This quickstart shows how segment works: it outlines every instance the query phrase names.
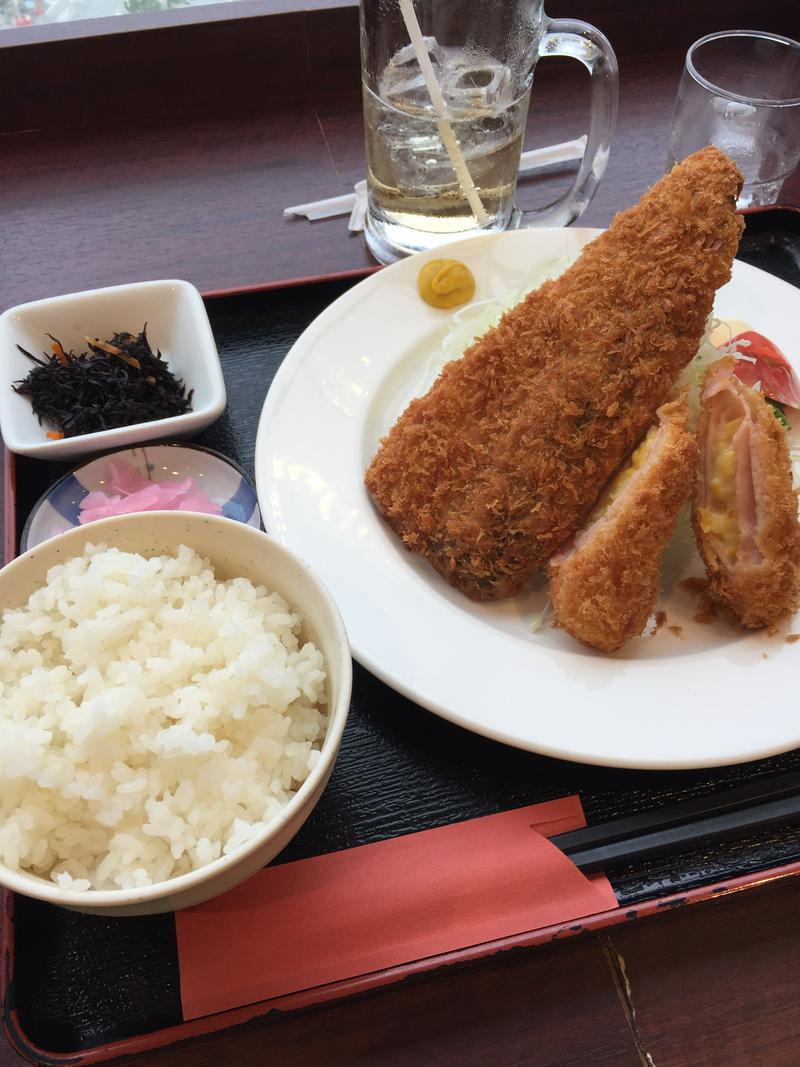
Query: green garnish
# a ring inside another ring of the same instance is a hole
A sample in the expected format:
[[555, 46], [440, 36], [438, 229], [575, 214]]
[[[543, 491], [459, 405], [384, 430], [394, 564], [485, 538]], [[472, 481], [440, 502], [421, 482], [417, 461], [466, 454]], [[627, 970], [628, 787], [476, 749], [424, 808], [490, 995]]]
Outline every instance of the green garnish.
[[545, 622], [549, 617], [551, 609], [551, 603], [549, 597], [540, 612], [536, 613], [533, 617], [529, 627], [529, 632], [534, 633], [538, 632], [543, 627]]
[[774, 415], [787, 431], [791, 428], [783, 407], [780, 403], [768, 397], [766, 397], [767, 402], [773, 407]]

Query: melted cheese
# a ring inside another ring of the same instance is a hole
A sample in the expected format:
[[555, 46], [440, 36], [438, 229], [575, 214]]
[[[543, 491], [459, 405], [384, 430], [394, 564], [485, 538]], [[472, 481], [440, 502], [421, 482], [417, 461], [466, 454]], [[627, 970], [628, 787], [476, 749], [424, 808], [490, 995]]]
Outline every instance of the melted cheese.
[[715, 447], [712, 468], [707, 487], [707, 506], [699, 508], [698, 514], [700, 526], [704, 533], [713, 535], [720, 543], [721, 553], [725, 554], [731, 563], [735, 562], [739, 544], [739, 528], [736, 515], [736, 458], [733, 439], [742, 421], [741, 417], [727, 421], [721, 427]]
[[645, 438], [631, 455], [628, 461], [613, 478], [592, 513], [591, 520], [596, 519], [603, 515], [620, 495], [628, 484], [637, 470], [643, 465], [652, 446], [658, 427], [654, 425], [648, 432]]

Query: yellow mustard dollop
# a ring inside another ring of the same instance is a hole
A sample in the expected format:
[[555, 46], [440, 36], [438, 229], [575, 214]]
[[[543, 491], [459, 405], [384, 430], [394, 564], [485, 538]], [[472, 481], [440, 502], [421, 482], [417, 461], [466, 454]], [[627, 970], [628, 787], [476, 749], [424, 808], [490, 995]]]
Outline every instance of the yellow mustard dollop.
[[422, 268], [418, 276], [418, 291], [423, 300], [432, 306], [439, 308], [451, 308], [467, 303], [473, 298], [475, 291], [475, 279], [467, 266], [459, 261], [450, 259], [436, 259], [427, 262]]

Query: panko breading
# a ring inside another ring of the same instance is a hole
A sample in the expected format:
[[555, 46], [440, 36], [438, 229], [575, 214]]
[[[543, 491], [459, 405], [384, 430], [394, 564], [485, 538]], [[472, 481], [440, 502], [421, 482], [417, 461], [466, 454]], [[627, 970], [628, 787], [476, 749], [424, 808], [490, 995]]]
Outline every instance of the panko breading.
[[427, 394], [411, 403], [383, 440], [366, 473], [365, 482], [376, 503], [407, 547], [420, 553], [452, 584], [476, 600], [511, 596], [587, 518], [602, 488], [652, 421], [678, 375], [695, 353], [717, 288], [729, 278], [743, 223], [734, 206], [743, 179], [734, 164], [719, 150], [709, 147], [691, 156], [662, 179], [634, 207], [618, 215], [608, 230], [588, 245], [578, 260], [558, 279], [546, 283], [511, 310], [459, 359], [447, 365]]
[[750, 630], [774, 625], [793, 613], [800, 601], [800, 527], [797, 496], [794, 492], [787, 434], [762, 394], [742, 382], [733, 372], [735, 360], [727, 356], [709, 368], [703, 385], [699, 434], [701, 455], [693, 508], [693, 522], [697, 543], [709, 577], [709, 593], [727, 619]]
[[689, 410], [686, 395], [663, 405], [658, 412], [658, 423], [634, 454], [632, 462], [617, 475], [587, 527], [552, 557], [548, 568], [555, 623], [579, 641], [605, 652], [618, 650], [627, 640], [641, 633], [653, 611], [660, 589], [661, 559], [673, 532], [680, 509], [691, 491], [697, 460], [697, 443], [688, 426]]

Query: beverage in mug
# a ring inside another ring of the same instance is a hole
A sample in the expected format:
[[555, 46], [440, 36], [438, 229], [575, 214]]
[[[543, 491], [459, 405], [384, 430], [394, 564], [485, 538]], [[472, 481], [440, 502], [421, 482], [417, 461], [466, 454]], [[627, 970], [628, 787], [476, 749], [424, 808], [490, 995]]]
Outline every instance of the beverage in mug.
[[564, 20], [548, 20], [541, 9], [543, 0], [416, 0], [415, 9], [432, 70], [446, 108], [446, 117], [483, 210], [479, 218], [442, 135], [441, 122], [397, 0], [361, 0], [362, 82], [368, 181], [367, 243], [382, 263], [477, 232], [509, 227], [536, 60], [541, 55], [573, 55], [584, 63], [593, 75], [592, 118], [586, 154], [571, 191], [533, 220], [536, 224], [563, 224], [576, 218], [586, 206], [603, 170], [616, 111], [617, 84], [616, 63], [608, 41], [590, 25]]
[[[440, 135], [433, 106], [411, 45], [395, 53], [384, 71], [377, 94], [364, 85], [364, 111], [369, 183], [372, 205], [387, 226], [450, 237], [480, 225], [459, 183]], [[491, 58], [476, 63], [460, 48], [439, 48], [432, 39], [425, 40], [448, 108], [452, 128], [489, 221], [487, 229], [505, 228], [509, 223], [530, 92], [517, 96], [508, 66]]]

